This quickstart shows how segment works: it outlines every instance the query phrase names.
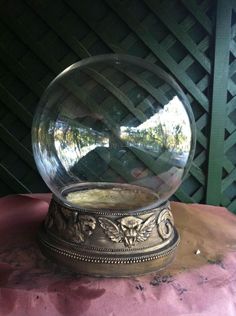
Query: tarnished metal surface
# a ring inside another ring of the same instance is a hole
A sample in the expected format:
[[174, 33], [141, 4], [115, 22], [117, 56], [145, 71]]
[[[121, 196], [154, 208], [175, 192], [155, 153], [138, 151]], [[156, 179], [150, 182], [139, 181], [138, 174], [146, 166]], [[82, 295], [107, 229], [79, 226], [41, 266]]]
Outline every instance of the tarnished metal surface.
[[39, 239], [42, 251], [45, 255], [61, 264], [68, 266], [73, 270], [81, 273], [98, 276], [115, 277], [143, 274], [162, 269], [172, 261], [174, 257], [176, 248], [179, 242], [179, 235], [174, 227], [174, 223], [169, 204], [168, 202], [160, 207], [141, 211], [109, 209], [96, 209], [88, 210], [68, 207], [54, 198], [50, 205], [48, 214], [42, 227], [39, 234]]

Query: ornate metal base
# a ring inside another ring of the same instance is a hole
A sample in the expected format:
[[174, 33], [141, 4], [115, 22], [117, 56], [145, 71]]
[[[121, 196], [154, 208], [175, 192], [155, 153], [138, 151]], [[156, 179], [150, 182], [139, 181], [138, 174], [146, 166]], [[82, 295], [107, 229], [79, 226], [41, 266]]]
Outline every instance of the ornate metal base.
[[69, 207], [59, 201], [54, 197], [50, 205], [48, 214], [44, 223], [39, 233], [39, 240], [42, 252], [48, 257], [82, 274], [107, 277], [117, 277], [144, 274], [162, 269], [172, 261], [175, 255], [175, 251], [179, 242], [179, 236], [175, 228], [173, 219], [168, 202], [158, 208], [141, 211], [107, 210], [109, 209], [89, 210], [77, 209]]

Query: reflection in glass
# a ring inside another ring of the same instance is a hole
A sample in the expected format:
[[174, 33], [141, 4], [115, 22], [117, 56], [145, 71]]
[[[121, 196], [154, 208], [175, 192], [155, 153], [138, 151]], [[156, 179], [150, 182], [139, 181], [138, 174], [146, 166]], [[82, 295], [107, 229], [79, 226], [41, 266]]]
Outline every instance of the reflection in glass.
[[[170, 77], [155, 65], [151, 65], [140, 59], [129, 56], [115, 55], [105, 55], [87, 59], [71, 66], [58, 76], [48, 88], [41, 99], [35, 118], [32, 131], [34, 153], [37, 165], [43, 178], [54, 194], [71, 205], [91, 207], [84, 202], [86, 198], [92, 200], [92, 194], [84, 192], [89, 189], [99, 194], [104, 208], [107, 202], [106, 196], [111, 196], [117, 207], [125, 203], [125, 208], [142, 208], [159, 205], [173, 194], [181, 184], [191, 162], [194, 150], [195, 140], [195, 127], [192, 112], [182, 91]], [[143, 202], [127, 205], [124, 199], [128, 189], [135, 195], [143, 196]]]

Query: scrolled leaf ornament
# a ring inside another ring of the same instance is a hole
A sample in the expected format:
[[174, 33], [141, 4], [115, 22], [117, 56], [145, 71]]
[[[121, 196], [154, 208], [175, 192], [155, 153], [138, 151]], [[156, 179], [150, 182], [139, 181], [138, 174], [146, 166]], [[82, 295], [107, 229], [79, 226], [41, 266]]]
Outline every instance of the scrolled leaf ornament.
[[169, 209], [165, 209], [161, 211], [158, 217], [157, 222], [158, 232], [161, 237], [163, 240], [168, 239], [171, 235], [173, 231], [174, 221], [173, 215]]

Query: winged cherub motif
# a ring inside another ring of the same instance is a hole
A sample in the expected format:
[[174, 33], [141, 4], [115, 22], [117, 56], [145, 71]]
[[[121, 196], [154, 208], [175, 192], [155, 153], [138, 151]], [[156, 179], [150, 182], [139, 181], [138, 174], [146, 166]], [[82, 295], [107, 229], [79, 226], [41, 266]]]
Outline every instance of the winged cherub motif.
[[142, 242], [148, 239], [155, 225], [156, 216], [153, 214], [145, 220], [137, 217], [131, 216], [124, 217], [117, 220], [117, 224], [109, 219], [102, 217], [98, 219], [101, 226], [108, 237], [114, 242], [123, 242], [125, 246], [130, 248], [136, 244], [136, 242]]

